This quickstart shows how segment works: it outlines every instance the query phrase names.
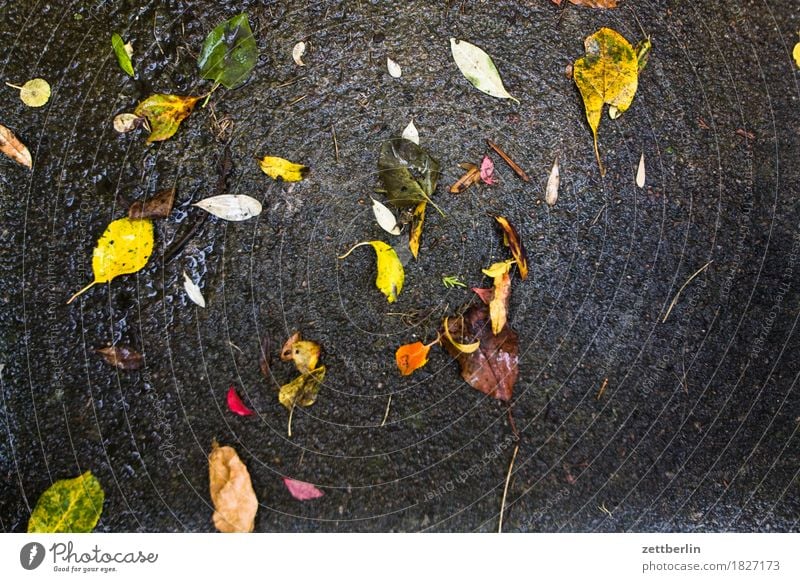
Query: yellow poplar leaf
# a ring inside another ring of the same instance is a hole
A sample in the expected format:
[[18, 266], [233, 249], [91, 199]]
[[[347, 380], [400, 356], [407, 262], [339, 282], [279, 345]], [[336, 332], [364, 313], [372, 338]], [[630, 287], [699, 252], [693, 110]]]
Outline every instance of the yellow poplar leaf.
[[246, 465], [242, 462], [235, 450], [229, 446], [219, 446], [215, 441], [208, 459], [209, 465], [209, 476], [210, 494], [214, 507], [213, 521], [217, 530], [224, 533], [251, 533], [254, 529], [254, 522], [258, 507], [258, 503]]
[[585, 40], [586, 55], [575, 61], [573, 68], [573, 76], [582, 96], [588, 122], [593, 134], [595, 153], [601, 174], [606, 174], [600, 159], [598, 145], [598, 131], [604, 103], [613, 107], [617, 115], [625, 112], [632, 103], [638, 84], [638, 61], [636, 53], [628, 41], [613, 29], [602, 28]]
[[315, 403], [320, 388], [325, 376], [326, 369], [323, 365], [307, 373], [303, 373], [290, 383], [281, 386], [279, 393], [279, 402], [285, 407], [290, 410], [295, 406], [308, 407]]
[[72, 296], [67, 303], [71, 303], [77, 297], [96, 284], [109, 282], [116, 277], [120, 275], [135, 273], [144, 267], [152, 253], [154, 242], [153, 222], [148, 219], [133, 219], [125, 217], [114, 221], [110, 223], [94, 248], [92, 266], [95, 280]]
[[287, 340], [282, 348], [280, 357], [284, 361], [294, 361], [296, 367], [301, 374], [306, 374], [317, 368], [318, 361], [321, 351], [321, 346], [315, 342], [306, 340], [302, 340], [300, 332], [296, 332]]
[[261, 169], [267, 175], [276, 180], [280, 179], [286, 182], [297, 182], [303, 180], [309, 171], [309, 168], [301, 164], [294, 163], [288, 160], [278, 157], [266, 156], [258, 162]]
[[412, 216], [412, 226], [409, 238], [409, 248], [415, 259], [418, 257], [419, 249], [424, 221], [427, 202], [423, 201], [418, 204], [415, 209]]
[[166, 140], [173, 136], [182, 122], [192, 111], [200, 97], [168, 95], [164, 94], [155, 94], [142, 101], [135, 109], [134, 114], [138, 117], [145, 117], [149, 123], [151, 132], [147, 140], [148, 143]]
[[355, 244], [347, 253], [337, 258], [344, 259], [356, 248], [366, 245], [370, 245], [374, 248], [377, 258], [377, 268], [376, 287], [384, 293], [389, 303], [395, 302], [402, 289], [404, 281], [404, 271], [403, 266], [393, 248], [387, 244], [381, 241], [369, 241]]

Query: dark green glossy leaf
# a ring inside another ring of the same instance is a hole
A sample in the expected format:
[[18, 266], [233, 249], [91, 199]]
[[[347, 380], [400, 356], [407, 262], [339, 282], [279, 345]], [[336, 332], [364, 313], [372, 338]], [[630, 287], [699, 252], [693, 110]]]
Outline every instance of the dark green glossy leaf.
[[104, 492], [99, 482], [89, 470], [76, 478], [57, 481], [41, 495], [32, 513], [28, 523], [28, 533], [85, 533], [93, 531], [100, 517], [105, 497]]
[[259, 53], [246, 13], [242, 13], [220, 24], [207, 36], [203, 47], [198, 59], [198, 64], [203, 78], [211, 80], [230, 89], [237, 87], [246, 81], [257, 61]]
[[118, 33], [114, 33], [111, 38], [112, 42], [112, 47], [115, 53], [118, 63], [122, 70], [132, 77], [135, 75], [131, 59], [125, 47], [125, 43]]
[[440, 174], [440, 165], [438, 161], [429, 155], [427, 151], [412, 141], [404, 139], [389, 139], [382, 144], [378, 164], [379, 176], [388, 201], [393, 205], [400, 208], [418, 205], [421, 201], [429, 201], [436, 187]]

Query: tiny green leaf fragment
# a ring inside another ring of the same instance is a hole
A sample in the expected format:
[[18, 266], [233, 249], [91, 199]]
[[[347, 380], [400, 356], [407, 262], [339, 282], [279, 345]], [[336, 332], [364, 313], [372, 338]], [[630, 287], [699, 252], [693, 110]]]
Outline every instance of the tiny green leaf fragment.
[[130, 76], [134, 77], [135, 73], [129, 53], [125, 43], [119, 34], [115, 33], [111, 36], [112, 46], [119, 65], [122, 70]]
[[28, 522], [28, 533], [87, 533], [92, 531], [100, 518], [105, 497], [104, 492], [99, 482], [89, 470], [76, 478], [57, 481], [40, 496]]
[[443, 285], [447, 288], [455, 288], [457, 287], [466, 288], [467, 286], [458, 276], [454, 275], [444, 276], [443, 275], [442, 280]]
[[228, 89], [234, 89], [246, 81], [253, 69], [258, 59], [259, 53], [246, 12], [242, 13], [218, 25], [206, 38], [198, 59], [198, 64], [202, 77], [213, 81], [224, 86]]

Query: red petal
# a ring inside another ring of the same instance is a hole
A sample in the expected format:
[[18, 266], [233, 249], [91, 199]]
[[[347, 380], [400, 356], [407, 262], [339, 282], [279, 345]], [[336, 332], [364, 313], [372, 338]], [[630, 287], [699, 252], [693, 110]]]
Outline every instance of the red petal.
[[473, 292], [477, 294], [484, 303], [488, 305], [492, 299], [494, 295], [494, 289], [490, 288], [472, 288]]
[[496, 179], [494, 177], [494, 165], [492, 160], [488, 156], [484, 156], [481, 165], [480, 172], [480, 176], [483, 182], [488, 185], [493, 185], [496, 183]]
[[283, 480], [291, 495], [296, 499], [302, 501], [323, 497], [324, 493], [313, 485], [309, 483], [284, 477]]
[[227, 394], [227, 403], [230, 410], [236, 414], [242, 416], [249, 416], [254, 414], [254, 411], [250, 409], [246, 406], [238, 395], [233, 384]]

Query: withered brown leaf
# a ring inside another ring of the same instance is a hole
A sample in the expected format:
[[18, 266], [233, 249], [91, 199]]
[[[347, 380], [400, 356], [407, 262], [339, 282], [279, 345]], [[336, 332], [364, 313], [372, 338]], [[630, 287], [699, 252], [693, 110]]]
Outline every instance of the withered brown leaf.
[[141, 201], [136, 201], [131, 204], [128, 213], [129, 218], [134, 219], [150, 218], [151, 219], [163, 219], [168, 218], [172, 210], [175, 196], [175, 188], [160, 190], [151, 198]]
[[101, 355], [107, 363], [120, 369], [128, 371], [140, 369], [143, 364], [143, 355], [132, 348], [122, 345], [117, 345], [96, 349], [95, 352]]
[[220, 446], [214, 441], [209, 458], [209, 471], [210, 493], [215, 510], [213, 516], [214, 524], [218, 531], [225, 533], [251, 533], [254, 529], [254, 522], [258, 507], [258, 502], [252, 486], [251, 479], [247, 468], [233, 448], [229, 446]]

